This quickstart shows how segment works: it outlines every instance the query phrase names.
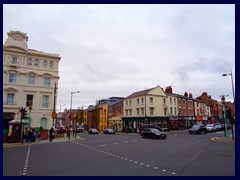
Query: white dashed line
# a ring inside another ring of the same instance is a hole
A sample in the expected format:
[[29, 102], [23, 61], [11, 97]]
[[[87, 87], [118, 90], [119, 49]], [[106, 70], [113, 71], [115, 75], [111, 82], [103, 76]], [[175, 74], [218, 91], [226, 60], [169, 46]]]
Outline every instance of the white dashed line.
[[101, 147], [107, 146], [107, 144], [102, 144], [104, 145], [98, 145]]
[[[128, 158], [123, 157], [113, 154], [103, 151], [102, 151], [98, 149], [92, 148], [86, 145], [78, 143], [75, 143], [81, 145], [89, 149], [97, 151], [97, 152], [101, 152], [101, 153], [109, 155], [115, 157], [119, 158], [123, 160], [128, 161]], [[30, 145], [29, 147], [27, 157], [25, 162], [25, 166], [23, 172], [19, 172], [23, 175], [27, 175], [28, 159], [29, 159], [30, 149]], [[130, 159], [129, 162], [135, 162], [133, 163], [138, 164], [138, 161], [133, 161], [135, 160]], [[153, 169], [157, 170], [160, 169], [156, 166], [154, 166]], [[107, 144], [102, 144], [104, 145], [99, 145], [99, 147], [107, 146]], [[139, 163], [139, 164], [143, 166], [145, 164], [143, 162]], [[162, 172], [167, 172], [167, 170], [163, 169], [162, 168]], [[152, 166], [148, 164], [148, 165], [145, 166], [150, 168]], [[174, 172], [172, 172], [171, 175], [176, 175], [176, 173]], [[121, 143], [126, 143], [130, 141], [124, 141]], [[113, 145], [118, 144], [120, 143], [115, 142], [117, 143], [112, 143]], [[136, 140], [131, 140], [134, 141], [138, 141]], [[143, 138], [142, 140], [144, 140]]]
[[120, 143], [112, 143], [112, 145], [115, 145]]
[[131, 140], [134, 142], [139, 141], [137, 140]]
[[30, 152], [31, 144], [29, 144], [28, 149], [27, 156], [25, 162], [24, 169], [22, 174], [23, 176], [27, 175], [28, 163]]

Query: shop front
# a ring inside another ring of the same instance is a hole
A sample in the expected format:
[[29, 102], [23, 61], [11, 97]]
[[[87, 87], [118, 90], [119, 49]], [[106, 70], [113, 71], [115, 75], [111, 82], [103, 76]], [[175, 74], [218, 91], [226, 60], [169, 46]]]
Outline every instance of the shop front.
[[169, 128], [170, 123], [169, 122], [169, 117], [123, 117], [122, 119], [122, 123], [123, 129], [129, 128], [130, 132], [137, 132], [137, 129], [139, 129], [143, 126], [148, 125], [153, 125], [157, 124], [159, 127], [164, 128]]

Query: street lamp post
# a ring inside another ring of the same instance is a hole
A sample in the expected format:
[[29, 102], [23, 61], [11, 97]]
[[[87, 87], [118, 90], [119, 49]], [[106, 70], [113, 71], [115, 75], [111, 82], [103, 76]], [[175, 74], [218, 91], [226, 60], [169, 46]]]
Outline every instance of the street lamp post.
[[231, 76], [232, 88], [233, 96], [233, 100], [235, 103], [235, 98], [234, 87], [232, 74], [232, 70], [230, 74], [224, 74], [221, 76], [225, 76], [230, 75]]
[[[233, 98], [233, 102], [235, 105], [235, 98], [234, 87], [232, 73], [232, 69], [230, 74], [224, 74], [221, 76], [225, 76], [230, 75], [231, 76], [232, 88]], [[232, 128], [231, 126], [232, 130], [232, 137], [234, 141], [234, 135], [233, 124], [231, 120], [231, 124]]]
[[[76, 93], [80, 93], [80, 91], [75, 91], [77, 92], [71, 92], [71, 96], [70, 109], [70, 121], [72, 121], [72, 95]], [[75, 130], [75, 139], [76, 137], [76, 120], [74, 120], [74, 125], [73, 134], [74, 132]]]

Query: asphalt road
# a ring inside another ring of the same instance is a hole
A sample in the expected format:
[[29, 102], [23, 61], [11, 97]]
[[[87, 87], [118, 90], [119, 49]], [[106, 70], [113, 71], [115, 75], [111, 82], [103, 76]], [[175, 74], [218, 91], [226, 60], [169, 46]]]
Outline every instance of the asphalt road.
[[186, 132], [171, 133], [170, 131], [166, 140], [161, 140], [143, 139], [138, 135], [106, 135], [102, 134], [92, 135], [85, 133], [78, 134], [85, 140], [54, 143], [36, 144], [32, 144], [28, 146], [22, 146], [11, 148], [3, 148], [3, 175], [6, 176], [235, 176], [235, 143], [219, 142], [210, 141], [211, 137], [223, 136], [223, 132], [194, 135], [190, 135]]

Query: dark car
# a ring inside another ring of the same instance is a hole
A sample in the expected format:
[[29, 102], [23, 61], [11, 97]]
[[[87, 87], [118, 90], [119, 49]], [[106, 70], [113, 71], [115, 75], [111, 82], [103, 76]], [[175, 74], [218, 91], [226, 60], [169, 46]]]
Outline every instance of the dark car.
[[146, 138], [147, 136], [147, 138], [160, 139], [166, 139], [167, 136], [166, 133], [162, 132], [164, 131], [159, 131], [158, 129], [154, 128], [144, 128], [141, 133], [142, 138]]
[[98, 134], [98, 130], [94, 128], [90, 128], [88, 131], [89, 134]]
[[193, 127], [189, 129], [189, 134], [196, 134], [205, 133], [206, 135], [207, 131], [207, 128], [203, 125], [193, 125]]
[[156, 126], [146, 125], [148, 126], [144, 126], [143, 125], [142, 130], [146, 128], [151, 128], [156, 129], [162, 132], [165, 130], [159, 127], [160, 126]]
[[105, 134], [115, 134], [115, 131], [112, 129], [108, 129], [110, 128], [106, 129], [102, 132]]

